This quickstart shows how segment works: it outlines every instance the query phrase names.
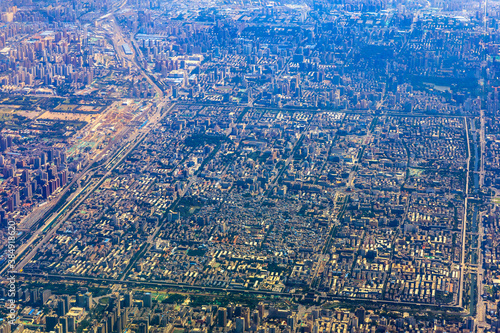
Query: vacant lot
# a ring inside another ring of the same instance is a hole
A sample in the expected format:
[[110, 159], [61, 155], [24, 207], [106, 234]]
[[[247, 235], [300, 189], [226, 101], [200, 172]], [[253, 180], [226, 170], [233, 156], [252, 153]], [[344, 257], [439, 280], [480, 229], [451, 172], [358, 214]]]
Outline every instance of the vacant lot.
[[57, 120], [76, 121], [81, 121], [90, 122], [92, 115], [86, 114], [77, 113], [55, 112], [44, 112], [38, 119], [42, 120], [43, 119]]

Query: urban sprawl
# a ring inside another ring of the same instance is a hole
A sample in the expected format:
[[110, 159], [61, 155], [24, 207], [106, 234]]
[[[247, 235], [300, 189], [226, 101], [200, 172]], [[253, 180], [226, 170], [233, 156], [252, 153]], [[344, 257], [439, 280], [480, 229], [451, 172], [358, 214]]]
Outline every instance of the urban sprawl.
[[500, 86], [500, 2], [481, 0], [283, 0], [277, 1], [231, 0], [4, 0], [0, 2], [0, 314], [0, 333], [213, 333], [271, 333], [498, 332], [500, 328]]

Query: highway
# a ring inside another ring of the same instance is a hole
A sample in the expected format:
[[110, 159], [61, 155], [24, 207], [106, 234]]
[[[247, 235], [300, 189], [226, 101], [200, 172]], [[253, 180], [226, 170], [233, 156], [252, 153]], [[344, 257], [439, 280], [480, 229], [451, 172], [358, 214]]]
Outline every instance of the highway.
[[[368, 127], [366, 134], [363, 137], [363, 142], [360, 146], [359, 151], [358, 149], [358, 154], [354, 159], [352, 163], [352, 166], [346, 186], [347, 189], [352, 189], [353, 187], [354, 180], [356, 176], [358, 168], [362, 159], [363, 154], [365, 149], [367, 145], [372, 139], [371, 128], [371, 123]], [[373, 118], [372, 122], [376, 122], [378, 117], [374, 117], [376, 118]]]
[[466, 133], [466, 138], [468, 157], [467, 162], [466, 185], [465, 191], [464, 212], [461, 231], [462, 232], [461, 236], [462, 240], [460, 271], [458, 301], [458, 305], [461, 309], [463, 306], [464, 278], [465, 270], [465, 252], [466, 244], [467, 222], [468, 196], [469, 190], [470, 169], [471, 155], [471, 151], [470, 146], [468, 125], [467, 118], [464, 117], [464, 121]]
[[[121, 29], [116, 22], [116, 18], [113, 17], [111, 21], [113, 27], [113, 31], [112, 38], [116, 53], [122, 58], [127, 60], [137, 68], [146, 79], [151, 86], [155, 89], [156, 93], [156, 98], [160, 99], [164, 98], [164, 94], [161, 88], [156, 85], [156, 84], [145, 71], [145, 70], [141, 65], [136, 62], [136, 56], [131, 40], [127, 40], [123, 35]], [[122, 44], [127, 44], [130, 46], [132, 54], [128, 55], [125, 54], [122, 48]]]
[[478, 296], [476, 312], [476, 319], [477, 333], [483, 333], [485, 328], [489, 328], [490, 325], [486, 323], [486, 306], [484, 300], [482, 296], [484, 292], [483, 283], [484, 277], [482, 244], [484, 235], [484, 229], [482, 223], [484, 212], [480, 212], [478, 218], [479, 219], [478, 224], [478, 241], [479, 245], [478, 252], [479, 252], [478, 257], [477, 280], [477, 294]]
[[[483, 282], [485, 277], [483, 266], [483, 249], [482, 245], [484, 237], [483, 216], [485, 212], [480, 212], [478, 218], [478, 250], [477, 287], [477, 293], [478, 297], [476, 311], [476, 316], [475, 320], [478, 333], [481, 333], [490, 328], [490, 325], [486, 323], [486, 305], [482, 296], [484, 292]], [[485, 127], [484, 109], [480, 109], [480, 114], [480, 162], [479, 185], [480, 189], [484, 186], [485, 170], [485, 165], [484, 160], [486, 148]]]
[[[139, 285], [142, 287], [158, 287], [176, 289], [184, 289], [199, 290], [209, 292], [220, 292], [257, 295], [278, 296], [287, 298], [304, 296], [300, 293], [279, 292], [262, 290], [231, 288], [207, 286], [201, 286], [155, 281], [124, 280], [116, 279], [110, 279], [95, 277], [76, 276], [68, 275], [58, 275], [38, 273], [14, 273], [18, 276], [23, 276], [29, 279], [36, 277], [48, 279], [72, 281], [84, 281], [105, 284], [125, 284], [134, 286]], [[343, 296], [323, 295], [317, 297], [323, 301], [333, 301], [337, 300], [342, 301], [369, 302], [383, 305], [384, 304], [413, 307], [426, 307], [434, 309], [460, 311], [463, 309], [456, 306], [443, 306], [424, 303], [417, 303], [401, 301], [382, 300], [366, 298], [360, 298]]]
[[484, 184], [485, 172], [485, 165], [484, 160], [486, 147], [485, 128], [485, 124], [484, 109], [480, 109], [480, 143], [481, 151], [480, 168], [480, 172], [479, 185], [481, 188]]
[[[156, 91], [156, 99], [163, 99], [164, 95], [163, 91], [150, 77], [142, 66], [136, 62], [136, 55], [133, 46], [133, 40], [126, 38], [118, 24], [117, 25], [115, 14], [121, 10], [126, 4], [128, 0], [123, 0], [122, 2], [118, 2], [114, 5], [109, 13], [100, 17], [96, 21], [97, 24], [102, 24], [102, 21], [108, 22], [113, 31], [107, 31], [110, 38], [112, 40], [117, 60], [124, 68], [126, 63], [130, 64], [138, 70], [148, 82]], [[131, 50], [131, 54], [125, 54], [125, 53], [122, 47], [124, 44], [128, 44]]]

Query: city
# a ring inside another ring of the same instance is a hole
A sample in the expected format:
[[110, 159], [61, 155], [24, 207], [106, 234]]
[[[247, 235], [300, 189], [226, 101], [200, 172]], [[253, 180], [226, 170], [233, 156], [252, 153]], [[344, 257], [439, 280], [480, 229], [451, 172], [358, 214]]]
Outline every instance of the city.
[[481, 0], [367, 0], [241, 1], [215, 0], [172, 2], [157, 0], [4, 0], [0, 5], [0, 243], [0, 332], [113, 333], [254, 332], [258, 333], [333, 332], [497, 332], [500, 328], [500, 247], [500, 100], [500, 2]]

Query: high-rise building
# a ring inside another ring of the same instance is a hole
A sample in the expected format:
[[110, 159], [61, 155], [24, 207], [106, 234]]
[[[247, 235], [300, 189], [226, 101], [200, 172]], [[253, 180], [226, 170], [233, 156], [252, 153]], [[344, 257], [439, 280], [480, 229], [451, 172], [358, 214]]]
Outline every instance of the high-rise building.
[[149, 333], [149, 326], [147, 322], [142, 322], [139, 324], [139, 328], [138, 333]]
[[124, 307], [128, 308], [129, 307], [132, 305], [133, 299], [132, 292], [126, 292], [124, 296]]
[[56, 333], [63, 333], [63, 328], [61, 323], [57, 323], [53, 330]]
[[30, 291], [30, 300], [32, 304], [36, 305], [38, 304], [40, 299], [39, 296], [39, 290], [35, 288]]
[[52, 295], [51, 290], [47, 289], [42, 292], [42, 303], [45, 304], [46, 304], [50, 297]]
[[44, 152], [42, 153], [41, 153], [40, 157], [40, 161], [41, 165], [45, 165], [47, 162], [47, 156]]
[[66, 313], [69, 312], [69, 311], [71, 307], [70, 296], [68, 295], [63, 295], [62, 297], [64, 301], [66, 312]]
[[21, 180], [23, 182], [28, 182], [30, 178], [30, 173], [28, 169], [24, 169], [22, 173]]
[[110, 297], [110, 304], [112, 308], [117, 310], [119, 312], [121, 308], [120, 305], [120, 299], [119, 295], [115, 294]]
[[143, 297], [144, 307], [152, 308], [152, 294], [150, 293], [145, 293]]
[[114, 313], [110, 313], [106, 319], [106, 324], [108, 333], [109, 332], [113, 332], [115, 328], [115, 322]]
[[58, 324], [58, 316], [54, 315], [50, 315], [52, 316], [46, 316], [45, 319], [45, 328], [46, 332], [54, 331], [55, 326]]
[[241, 333], [245, 331], [245, 319], [243, 317], [239, 317], [237, 318], [236, 319], [236, 333]]
[[294, 331], [295, 329], [296, 323], [296, 319], [294, 315], [289, 315], [287, 318], [287, 326], [291, 329], [289, 330]]
[[67, 317], [68, 327], [68, 332], [75, 332], [76, 330], [76, 322], [75, 317], [71, 316], [69, 316]]
[[223, 307], [219, 308], [218, 311], [217, 315], [218, 321], [218, 326], [221, 327], [225, 327], [227, 324], [227, 309]]
[[80, 307], [84, 307], [85, 306], [85, 302], [84, 295], [82, 293], [78, 293], [76, 296], [76, 306]]
[[277, 327], [273, 325], [272, 325], [270, 326], [269, 327], [268, 332], [271, 333], [280, 333], [280, 331], [279, 327]]
[[250, 309], [246, 307], [245, 306], [242, 310], [242, 314], [245, 319], [245, 330], [247, 330], [247, 332], [250, 328], [250, 322], [251, 324], [250, 317]]
[[66, 306], [65, 308], [64, 300], [60, 299], [59, 299], [57, 303], [57, 314], [60, 316], [64, 316], [66, 313]]
[[361, 307], [357, 309], [356, 308], [355, 313], [356, 317], [359, 319], [359, 323], [362, 324], [365, 322], [365, 313], [366, 313], [364, 308], [362, 307]]
[[118, 333], [122, 333], [123, 332], [122, 319], [120, 315], [117, 319], [115, 327], [115, 331]]
[[227, 307], [228, 320], [233, 320], [234, 314], [234, 310], [235, 308], [234, 303], [230, 303]]
[[258, 305], [257, 310], [258, 308], [259, 318], [262, 319], [263, 319], [264, 315], [264, 304], [263, 302], [259, 302]]
[[84, 296], [85, 304], [85, 309], [88, 311], [93, 308], [93, 302], [92, 293], [90, 292], [86, 292]]
[[62, 332], [63, 333], [68, 333], [68, 317], [64, 316], [63, 316], [59, 318], [59, 323], [61, 324]]
[[1, 151], [5, 151], [6, 150], [8, 146], [7, 145], [7, 139], [2, 137], [1, 139], [0, 137], [0, 149]]
[[252, 320], [255, 327], [258, 327], [260, 324], [260, 319], [259, 312], [258, 310], [254, 310], [252, 314]]
[[14, 212], [15, 210], [14, 200], [13, 196], [10, 196], [7, 200], [7, 210], [10, 212]]

